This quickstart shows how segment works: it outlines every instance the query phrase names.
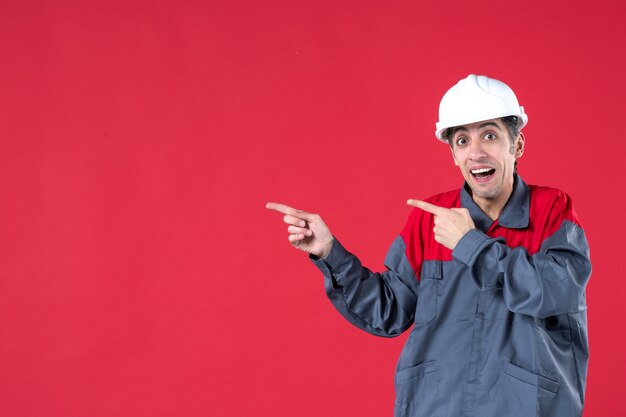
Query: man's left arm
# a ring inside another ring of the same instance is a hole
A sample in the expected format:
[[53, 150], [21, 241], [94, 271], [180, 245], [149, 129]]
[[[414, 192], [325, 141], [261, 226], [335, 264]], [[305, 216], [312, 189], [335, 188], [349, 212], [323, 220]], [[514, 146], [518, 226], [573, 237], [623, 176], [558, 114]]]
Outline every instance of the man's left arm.
[[[548, 222], [556, 226], [556, 231], [544, 240], [538, 252], [532, 255], [523, 247], [512, 248], [506, 245], [503, 239], [490, 237], [473, 227], [472, 219], [469, 230], [465, 230], [467, 223], [463, 218], [470, 215], [463, 209], [443, 209], [435, 214], [436, 222], [436, 240], [451, 249], [453, 258], [467, 266], [472, 278], [481, 289], [495, 288], [502, 289], [505, 303], [510, 311], [542, 318], [554, 315], [579, 312], [586, 308], [584, 296], [585, 288], [591, 273], [591, 266], [587, 241], [583, 230], [573, 219], [573, 209], [569, 197], [564, 193], [559, 193]], [[433, 213], [432, 206], [425, 209]]]

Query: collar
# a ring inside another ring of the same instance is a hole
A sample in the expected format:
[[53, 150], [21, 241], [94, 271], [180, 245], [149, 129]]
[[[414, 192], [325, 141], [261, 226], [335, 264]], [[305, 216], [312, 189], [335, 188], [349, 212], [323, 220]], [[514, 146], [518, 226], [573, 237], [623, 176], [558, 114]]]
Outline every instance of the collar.
[[[524, 182], [519, 175], [515, 174], [513, 189], [512, 193], [497, 221], [499, 225], [508, 228], [515, 228], [519, 229], [527, 227], [529, 223], [530, 201], [530, 192], [528, 187]], [[484, 231], [488, 230], [493, 223], [493, 220], [487, 216], [471, 197], [471, 190], [466, 182], [461, 190], [461, 206], [468, 210], [477, 228]]]

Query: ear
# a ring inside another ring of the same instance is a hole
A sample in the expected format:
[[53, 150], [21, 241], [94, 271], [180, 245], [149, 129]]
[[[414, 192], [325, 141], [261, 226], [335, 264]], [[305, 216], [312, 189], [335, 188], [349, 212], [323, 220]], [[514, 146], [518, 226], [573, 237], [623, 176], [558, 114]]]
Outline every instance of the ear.
[[515, 148], [514, 155], [516, 159], [520, 158], [523, 155], [525, 147], [525, 138], [524, 134], [520, 132], [515, 142]]

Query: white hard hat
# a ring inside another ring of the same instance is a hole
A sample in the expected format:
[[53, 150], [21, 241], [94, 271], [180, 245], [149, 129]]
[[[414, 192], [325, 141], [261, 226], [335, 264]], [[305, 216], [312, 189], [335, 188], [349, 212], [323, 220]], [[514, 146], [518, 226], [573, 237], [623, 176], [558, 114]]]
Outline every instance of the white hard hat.
[[447, 142], [443, 135], [447, 128], [508, 116], [517, 116], [519, 129], [523, 128], [529, 120], [523, 108], [519, 103], [512, 89], [502, 82], [482, 75], [471, 74], [466, 78], [461, 80], [446, 92], [441, 101], [439, 109], [439, 120], [436, 124], [436, 137], [443, 142]]

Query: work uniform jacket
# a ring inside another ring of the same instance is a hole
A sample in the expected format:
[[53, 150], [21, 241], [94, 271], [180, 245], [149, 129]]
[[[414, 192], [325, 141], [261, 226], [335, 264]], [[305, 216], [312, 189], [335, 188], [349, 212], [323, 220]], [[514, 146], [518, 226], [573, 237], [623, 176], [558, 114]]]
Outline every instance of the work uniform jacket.
[[396, 399], [394, 416], [399, 417], [478, 417], [581, 416], [584, 399], [588, 354], [585, 290], [591, 271], [587, 241], [568, 195], [557, 189], [526, 184], [516, 175], [512, 194], [499, 218], [494, 222], [475, 204], [466, 188], [437, 195], [426, 201], [438, 206], [467, 208], [475, 225], [451, 251], [434, 240], [433, 215], [416, 208], [412, 211], [405, 227], [391, 246], [385, 260], [386, 272], [374, 273], [367, 269], [335, 239], [330, 253], [325, 260], [311, 258], [325, 275], [326, 291], [332, 303], [344, 317], [359, 328], [378, 336], [394, 337], [413, 326], [397, 365], [395, 379]]

